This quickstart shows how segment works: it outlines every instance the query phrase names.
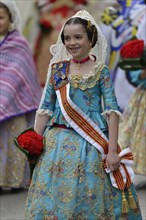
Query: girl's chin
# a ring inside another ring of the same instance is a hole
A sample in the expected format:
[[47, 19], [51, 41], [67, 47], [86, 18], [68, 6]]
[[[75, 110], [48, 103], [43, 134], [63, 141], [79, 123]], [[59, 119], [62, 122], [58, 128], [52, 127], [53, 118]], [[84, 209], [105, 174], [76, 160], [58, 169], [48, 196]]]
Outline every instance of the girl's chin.
[[79, 58], [80, 57], [78, 53], [71, 53], [71, 55], [75, 58]]

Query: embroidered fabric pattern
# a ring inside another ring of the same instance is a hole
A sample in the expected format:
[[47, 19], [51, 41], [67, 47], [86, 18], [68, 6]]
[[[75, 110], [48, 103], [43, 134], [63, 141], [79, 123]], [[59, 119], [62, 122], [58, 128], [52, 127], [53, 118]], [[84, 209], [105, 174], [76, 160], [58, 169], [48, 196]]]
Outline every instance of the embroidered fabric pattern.
[[[55, 219], [62, 220], [60, 219], [70, 220], [74, 219], [78, 220], [82, 219], [87, 220], [86, 216], [97, 217], [97, 219], [103, 219], [114, 220], [113, 203], [112, 204], [113, 197], [112, 192], [118, 201], [118, 198], [116, 190], [113, 193], [109, 186], [109, 180], [103, 170], [102, 160], [97, 157], [101, 157], [98, 153], [94, 151], [94, 147], [90, 145], [88, 147], [87, 152], [84, 152], [84, 156], [81, 160], [78, 156], [83, 139], [76, 135], [75, 131], [67, 132], [67, 134], [64, 138], [63, 144], [60, 148], [59, 152], [60, 157], [55, 162], [50, 158], [50, 154], [56, 151], [60, 143], [55, 141], [56, 134], [61, 139], [60, 128], [55, 128], [50, 131], [49, 139], [45, 139], [46, 145], [45, 154], [43, 157], [43, 161], [41, 157], [37, 166], [39, 170], [37, 175], [38, 181], [37, 187], [32, 183], [29, 192], [31, 199], [35, 193], [37, 193], [37, 198], [36, 196], [33, 208], [35, 210], [31, 210], [32, 219], [35, 219], [36, 215], [35, 211], [37, 208], [37, 213], [41, 213], [39, 215], [40, 219], [42, 219], [42, 207], [46, 211], [46, 215], [44, 219]], [[53, 176], [53, 183], [51, 188], [46, 182], [42, 182], [44, 171], [46, 174], [46, 178]], [[44, 204], [41, 208], [38, 204], [45, 198], [52, 203], [51, 207], [49, 210]], [[74, 184], [75, 179], [80, 181], [79, 187], [77, 189], [74, 195], [74, 187], [76, 187]], [[88, 175], [85, 171], [86, 168], [85, 163], [85, 157], [86, 153], [88, 156]], [[89, 206], [89, 210], [84, 209], [82, 206], [83, 200], [85, 200], [85, 204]], [[93, 174], [94, 183], [91, 187], [90, 180], [90, 175]], [[52, 205], [57, 198], [58, 205], [53, 207]], [[77, 203], [74, 203], [76, 195], [78, 195], [78, 199]], [[75, 162], [72, 160], [72, 156], [76, 158]], [[57, 217], [60, 212], [61, 218]], [[50, 161], [48, 168], [48, 157]], [[64, 160], [64, 158], [68, 157], [68, 160]], [[28, 211], [29, 209], [29, 200], [28, 202]], [[62, 206], [65, 202], [66, 206]], [[36, 175], [35, 170], [33, 175]], [[105, 194], [102, 193], [105, 191]], [[57, 189], [56, 187], [57, 182]]]
[[[92, 145], [88, 144], [82, 153], [82, 159], [78, 156], [80, 152], [80, 146], [84, 144], [84, 142], [82, 138], [76, 134], [75, 130], [66, 131], [66, 135], [63, 138], [59, 128], [50, 129], [49, 139], [47, 135], [45, 140], [46, 144], [43, 155], [36, 166], [37, 172], [34, 169], [34, 178], [29, 191], [28, 206], [28, 212], [31, 211], [31, 213], [27, 213], [26, 219], [47, 219], [62, 220], [60, 219], [69, 220], [75, 220], [99, 219], [114, 220], [115, 218], [115, 214], [113, 208], [113, 195], [114, 197], [116, 210], [121, 210], [121, 198], [119, 194], [119, 190], [115, 188], [111, 188], [108, 176], [104, 173], [101, 157]], [[51, 156], [58, 150], [58, 156], [56, 161], [51, 160]], [[53, 176], [52, 180], [53, 182], [42, 181], [43, 177], [45, 172], [45, 180]], [[116, 216], [119, 220], [127, 219], [127, 215], [123, 216], [121, 215]], [[43, 202], [41, 207], [39, 204], [45, 200], [50, 204], [49, 209]], [[137, 219], [139, 211], [138, 212], [133, 213], [133, 219]], [[33, 199], [33, 209], [29, 204], [32, 197]], [[37, 177], [37, 185], [33, 184]], [[60, 139], [56, 143], [56, 136]], [[84, 208], [84, 205], [89, 207], [90, 209]], [[71, 160], [73, 156], [76, 160]], [[92, 174], [92, 184], [90, 180]], [[138, 205], [138, 200], [136, 197], [136, 202]], [[67, 161], [63, 159], [67, 157]], [[89, 172], [85, 172], [87, 168]], [[76, 189], [76, 193], [74, 193], [75, 187]], [[78, 200], [75, 199], [77, 195]], [[50, 162], [48, 165], [48, 159]], [[54, 205], [55, 202], [58, 205]], [[80, 181], [80, 184], [77, 182]]]
[[73, 74], [69, 75], [69, 80], [71, 85], [76, 88], [81, 88], [79, 89], [84, 90], [88, 88], [93, 88], [98, 80], [100, 79], [100, 75], [101, 71], [104, 66], [104, 65], [100, 63], [96, 63], [95, 66], [94, 66], [92, 71], [88, 74]]

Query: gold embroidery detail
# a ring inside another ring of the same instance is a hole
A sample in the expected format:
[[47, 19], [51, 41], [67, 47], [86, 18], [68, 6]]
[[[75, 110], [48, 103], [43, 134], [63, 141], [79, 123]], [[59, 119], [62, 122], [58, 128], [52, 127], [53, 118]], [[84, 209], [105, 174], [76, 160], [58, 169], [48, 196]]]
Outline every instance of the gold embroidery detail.
[[62, 75], [61, 78], [64, 79], [67, 77], [64, 75]]
[[71, 201], [72, 199], [73, 201], [74, 195], [72, 189], [67, 185], [65, 185], [65, 183], [61, 185], [58, 190], [58, 197], [60, 200], [61, 201], [65, 203], [67, 203]]
[[[67, 78], [69, 71], [69, 61], [63, 61], [56, 63], [52, 64], [51, 77], [52, 82], [54, 86], [55, 91], [56, 90], [62, 87], [68, 83], [68, 78]], [[59, 75], [63, 80], [61, 81], [57, 84], [56, 80], [54, 79], [54, 75], [57, 74], [59, 78]], [[65, 63], [66, 65], [65, 73], [62, 71], [60, 71], [58, 70], [62, 68]]]
[[73, 88], [78, 88], [82, 90], [84, 90], [88, 88], [93, 88], [98, 80], [100, 79], [101, 72], [104, 66], [105, 65], [98, 65], [96, 64], [91, 73], [85, 75], [83, 74], [70, 74], [69, 77], [71, 86], [75, 87]]

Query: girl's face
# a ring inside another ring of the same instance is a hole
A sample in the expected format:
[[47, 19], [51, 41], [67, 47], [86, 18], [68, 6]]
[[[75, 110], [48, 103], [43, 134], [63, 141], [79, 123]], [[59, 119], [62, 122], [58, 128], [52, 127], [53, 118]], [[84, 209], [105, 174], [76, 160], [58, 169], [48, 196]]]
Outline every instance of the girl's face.
[[69, 24], [71, 25], [66, 25], [64, 28], [64, 43], [66, 48], [68, 52], [69, 53], [76, 59], [81, 60], [87, 57], [89, 53], [90, 43], [91, 43], [88, 38], [87, 34], [85, 30], [81, 24]]
[[10, 22], [10, 18], [8, 13], [6, 9], [2, 8], [0, 8], [0, 35], [6, 35], [8, 32]]

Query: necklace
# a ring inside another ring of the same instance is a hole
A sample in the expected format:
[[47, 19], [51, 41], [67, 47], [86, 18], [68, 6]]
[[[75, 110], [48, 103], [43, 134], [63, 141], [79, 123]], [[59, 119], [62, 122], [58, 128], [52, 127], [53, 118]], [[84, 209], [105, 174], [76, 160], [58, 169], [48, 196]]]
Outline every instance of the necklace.
[[90, 60], [90, 57], [89, 56], [83, 59], [84, 60], [79, 61], [73, 58], [72, 61], [77, 64], [78, 71], [80, 69], [81, 65], [81, 64], [85, 63]]

